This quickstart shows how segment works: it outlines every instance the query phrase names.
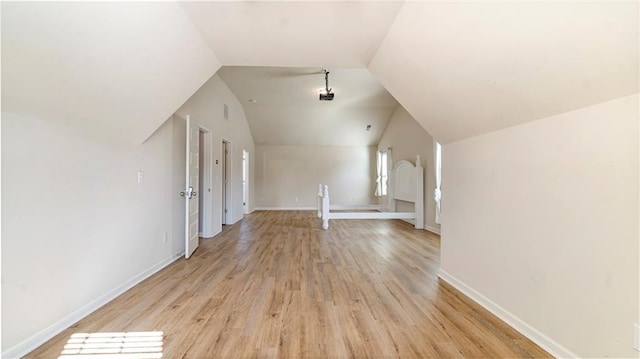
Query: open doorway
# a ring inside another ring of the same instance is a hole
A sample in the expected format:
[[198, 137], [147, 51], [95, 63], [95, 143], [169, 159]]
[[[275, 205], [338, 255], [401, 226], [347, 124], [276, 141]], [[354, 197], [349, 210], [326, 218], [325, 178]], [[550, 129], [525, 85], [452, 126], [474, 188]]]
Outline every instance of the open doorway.
[[212, 160], [213, 140], [213, 133], [201, 127], [199, 129], [199, 187], [200, 191], [199, 202], [199, 236], [205, 238], [209, 238], [213, 236], [213, 218], [212, 214], [213, 210], [212, 174], [213, 166]]
[[231, 224], [230, 213], [229, 214], [231, 199], [231, 167], [232, 162], [230, 159], [232, 158], [231, 153], [231, 143], [223, 139], [222, 144], [222, 167], [221, 165], [222, 173], [222, 199], [221, 203], [222, 207], [221, 214], [222, 215], [221, 222], [224, 225]]
[[248, 215], [249, 211], [249, 153], [243, 149], [242, 175], [243, 197], [243, 213]]

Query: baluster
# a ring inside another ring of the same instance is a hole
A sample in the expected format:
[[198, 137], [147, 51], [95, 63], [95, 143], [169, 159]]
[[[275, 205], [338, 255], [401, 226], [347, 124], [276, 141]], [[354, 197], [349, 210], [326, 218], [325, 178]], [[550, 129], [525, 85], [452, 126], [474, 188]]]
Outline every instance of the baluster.
[[329, 225], [329, 220], [330, 202], [328, 186], [326, 185], [325, 185], [323, 190], [322, 199], [322, 219], [323, 223], [322, 224], [324, 230], [328, 229]]

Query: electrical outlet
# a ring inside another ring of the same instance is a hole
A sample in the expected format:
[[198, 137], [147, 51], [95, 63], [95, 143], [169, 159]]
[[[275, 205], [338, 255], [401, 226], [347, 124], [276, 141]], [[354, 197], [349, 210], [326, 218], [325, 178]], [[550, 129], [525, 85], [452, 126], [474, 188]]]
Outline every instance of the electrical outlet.
[[635, 325], [634, 323], [633, 334], [633, 347], [636, 351], [640, 351], [640, 325], [636, 323]]
[[162, 238], [163, 243], [166, 243], [167, 241], [167, 234], [168, 233], [164, 232], [163, 231]]

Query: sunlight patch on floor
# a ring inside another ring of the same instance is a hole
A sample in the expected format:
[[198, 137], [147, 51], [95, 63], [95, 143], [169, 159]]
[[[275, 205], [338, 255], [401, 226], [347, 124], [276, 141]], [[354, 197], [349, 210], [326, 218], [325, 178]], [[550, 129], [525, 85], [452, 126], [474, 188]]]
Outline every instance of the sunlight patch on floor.
[[87, 333], [76, 333], [71, 336], [58, 359], [158, 359], [163, 357], [163, 339], [164, 333], [161, 331], [149, 331], [147, 332], [109, 332]]

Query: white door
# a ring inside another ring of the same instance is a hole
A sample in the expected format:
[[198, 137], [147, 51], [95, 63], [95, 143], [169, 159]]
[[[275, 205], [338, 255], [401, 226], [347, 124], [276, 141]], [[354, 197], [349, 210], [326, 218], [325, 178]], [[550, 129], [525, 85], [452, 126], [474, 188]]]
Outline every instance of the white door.
[[198, 198], [199, 192], [199, 126], [187, 116], [186, 147], [186, 187], [184, 196], [186, 203], [185, 209], [186, 214], [185, 229], [185, 258], [189, 258], [199, 245], [199, 226], [198, 222], [199, 218], [199, 202]]

